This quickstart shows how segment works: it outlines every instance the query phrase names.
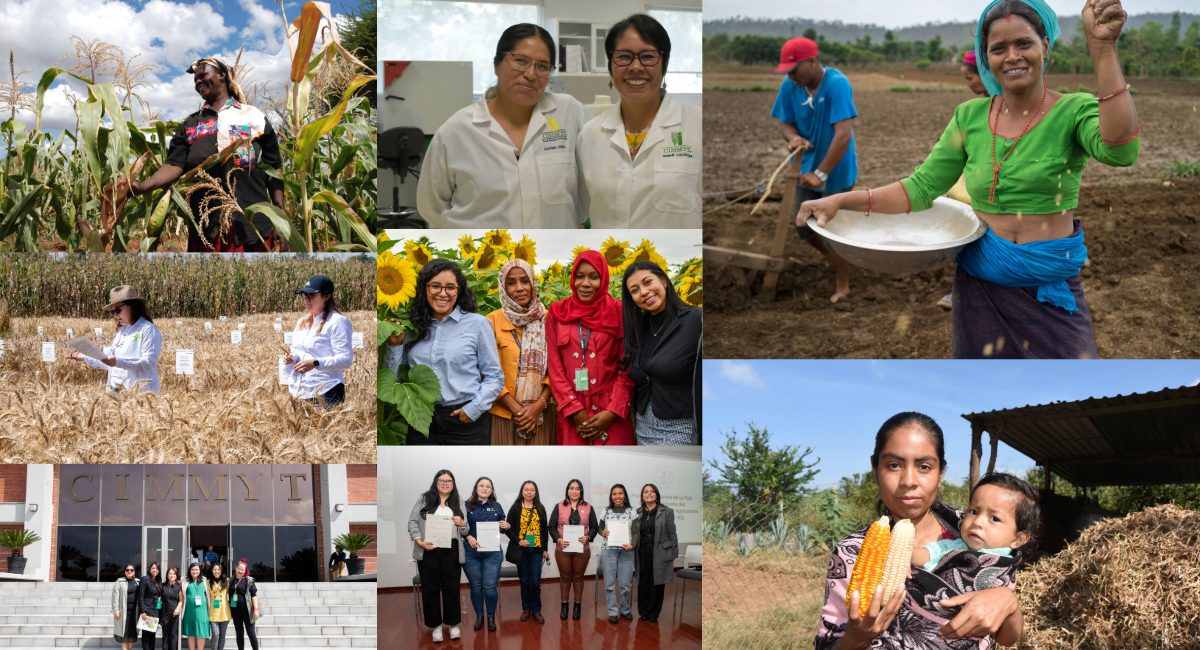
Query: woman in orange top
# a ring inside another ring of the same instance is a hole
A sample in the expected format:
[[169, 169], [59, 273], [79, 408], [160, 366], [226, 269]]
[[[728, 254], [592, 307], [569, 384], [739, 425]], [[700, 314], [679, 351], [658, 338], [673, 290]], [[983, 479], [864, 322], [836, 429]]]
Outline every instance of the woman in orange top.
[[572, 295], [550, 305], [546, 326], [550, 384], [558, 409], [557, 438], [560, 445], [602, 444], [635, 445], [636, 440], [628, 418], [633, 386], [627, 371], [622, 368], [623, 350], [623, 321], [621, 303], [609, 295], [610, 282], [607, 262], [597, 251], [585, 250], [574, 261], [571, 277]]
[[510, 445], [525, 444], [550, 445], [555, 443], [555, 409], [550, 406], [551, 394], [547, 372], [547, 348], [545, 330], [546, 309], [538, 299], [536, 275], [531, 265], [521, 259], [512, 259], [501, 268], [498, 278], [501, 308], [487, 315], [494, 333], [504, 379], [503, 390], [491, 408], [491, 445]]

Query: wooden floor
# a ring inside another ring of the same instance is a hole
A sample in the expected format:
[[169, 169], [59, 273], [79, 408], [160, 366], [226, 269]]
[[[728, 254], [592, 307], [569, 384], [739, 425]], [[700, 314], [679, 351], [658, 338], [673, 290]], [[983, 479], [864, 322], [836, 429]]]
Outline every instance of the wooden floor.
[[541, 648], [560, 650], [695, 650], [701, 648], [701, 582], [688, 581], [685, 599], [672, 610], [673, 583], [666, 586], [663, 608], [657, 624], [640, 621], [637, 611], [637, 584], [633, 588], [632, 601], [633, 622], [620, 617], [617, 624], [608, 623], [603, 582], [598, 593], [599, 603], [593, 597], [594, 580], [590, 575], [585, 583], [580, 621], [560, 619], [560, 589], [557, 582], [542, 582], [542, 595], [544, 624], [538, 624], [532, 618], [524, 622], [519, 621], [521, 613], [520, 587], [517, 581], [502, 581], [499, 587], [500, 604], [497, 614], [497, 631], [488, 633], [486, 625], [476, 633], [472, 628], [475, 621], [468, 585], [462, 585], [460, 602], [464, 602], [467, 612], [460, 623], [461, 639], [450, 641], [448, 628], [443, 627], [444, 642], [433, 644], [430, 629], [416, 618], [413, 593], [379, 593], [378, 647], [388, 650], [412, 649], [437, 650], [535, 650]]

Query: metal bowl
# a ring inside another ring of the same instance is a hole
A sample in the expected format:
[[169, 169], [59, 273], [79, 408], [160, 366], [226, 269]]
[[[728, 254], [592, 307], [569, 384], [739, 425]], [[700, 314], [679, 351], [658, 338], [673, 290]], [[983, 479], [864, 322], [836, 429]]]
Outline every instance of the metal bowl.
[[823, 228], [818, 227], [815, 217], [809, 217], [806, 223], [829, 242], [830, 246], [852, 264], [884, 273], [903, 274], [938, 268], [949, 261], [966, 246], [986, 234], [987, 225], [976, 216], [969, 205], [940, 196], [929, 210], [907, 214], [894, 215], [877, 213], [866, 216], [861, 212], [842, 210]]

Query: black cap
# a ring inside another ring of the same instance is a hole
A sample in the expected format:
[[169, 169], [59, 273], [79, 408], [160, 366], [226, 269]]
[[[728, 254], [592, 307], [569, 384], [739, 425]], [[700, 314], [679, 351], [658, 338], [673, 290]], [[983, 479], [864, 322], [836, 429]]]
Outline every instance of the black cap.
[[296, 290], [296, 293], [314, 294], [319, 293], [328, 294], [332, 294], [334, 290], [334, 286], [332, 280], [328, 277], [324, 275], [315, 275], [310, 278], [304, 286]]

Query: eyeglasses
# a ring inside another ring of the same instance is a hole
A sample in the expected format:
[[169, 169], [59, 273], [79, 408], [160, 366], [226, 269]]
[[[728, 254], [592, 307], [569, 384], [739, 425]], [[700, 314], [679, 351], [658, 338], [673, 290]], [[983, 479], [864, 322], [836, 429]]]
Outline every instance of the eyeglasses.
[[507, 52], [505, 56], [510, 56], [512, 68], [518, 71], [523, 72], [527, 71], [532, 64], [534, 66], [536, 76], [543, 78], [549, 78], [555, 69], [551, 63], [544, 61], [534, 61], [527, 56], [511, 52]]
[[443, 292], [447, 295], [452, 296], [456, 295], [459, 289], [458, 285], [449, 285], [429, 284], [427, 287], [428, 293], [432, 295], [436, 295]]
[[451, 485], [453, 484], [453, 480], [445, 479], [438, 479], [438, 484], [445, 485]]
[[637, 58], [643, 67], [654, 67], [659, 63], [662, 51], [658, 50], [649, 50], [637, 53], [626, 50], [617, 50], [609, 54], [613, 64], [622, 67], [628, 66]]

